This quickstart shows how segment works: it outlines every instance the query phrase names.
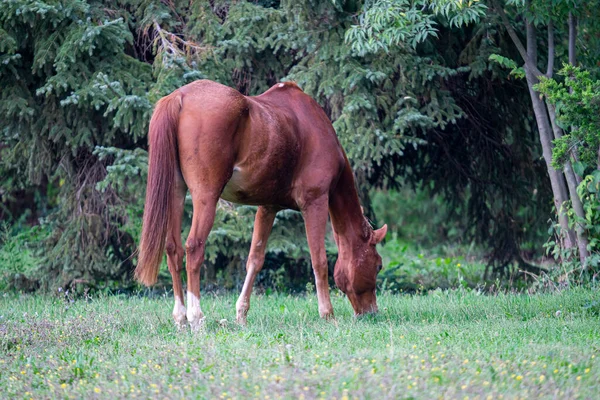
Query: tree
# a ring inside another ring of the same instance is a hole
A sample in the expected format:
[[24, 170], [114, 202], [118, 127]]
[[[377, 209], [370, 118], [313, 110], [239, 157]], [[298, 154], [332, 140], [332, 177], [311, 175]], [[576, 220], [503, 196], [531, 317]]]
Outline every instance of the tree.
[[[547, 197], [545, 181], [540, 175], [537, 161], [538, 147], [534, 140], [528, 114], [521, 111], [526, 107], [525, 86], [507, 76], [493, 60], [495, 53], [511, 50], [491, 13], [483, 2], [435, 1], [412, 2], [398, 1], [379, 1], [366, 4], [358, 25], [349, 30], [347, 36], [357, 51], [381, 54], [387, 57], [395, 51], [408, 51], [420, 56], [422, 68], [449, 71], [444, 75], [423, 73], [445, 90], [414, 95], [413, 108], [427, 109], [427, 103], [435, 98], [435, 105], [449, 102], [457, 112], [454, 118], [440, 118], [441, 125], [424, 124], [414, 129], [416, 146], [407, 147], [402, 155], [390, 157], [374, 176], [384, 177], [388, 183], [399, 182], [398, 177], [411, 182], [427, 182], [435, 192], [441, 192], [456, 212], [455, 217], [466, 216], [465, 238], [474, 239], [492, 250], [490, 261], [496, 265], [495, 271], [504, 273], [514, 260], [518, 260], [520, 268], [540, 271], [524, 261], [521, 255], [521, 247], [539, 239], [543, 205]], [[409, 24], [399, 21], [405, 18], [409, 20]]]
[[[577, 14], [593, 20], [597, 17], [598, 4], [594, 2], [581, 3], [568, 1], [540, 2], [528, 0], [523, 3], [512, 1], [506, 2], [506, 6], [515, 5], [518, 13], [525, 18], [526, 47], [522, 43], [514, 27], [515, 23], [511, 22], [500, 2], [494, 0], [493, 5], [524, 63], [523, 67], [544, 152], [544, 156], [551, 182], [555, 203], [564, 237], [564, 246], [567, 250], [576, 244], [581, 265], [585, 265], [589, 254], [589, 246], [588, 233], [582, 223], [585, 219], [584, 207], [577, 191], [577, 186], [582, 177], [575, 174], [572, 162], [578, 159], [577, 148], [571, 149], [571, 157], [563, 160], [563, 172], [554, 168], [558, 165], [552, 163], [553, 140], [561, 140], [564, 134], [563, 129], [557, 121], [555, 106], [548, 102], [544, 102], [536, 87], [540, 80], [553, 77], [556, 54], [567, 54], [569, 58], [563, 61], [572, 65], [576, 65]], [[545, 44], [547, 65], [546, 74], [539, 70], [537, 26], [545, 24], [548, 34], [548, 38]], [[568, 199], [575, 214], [574, 228], [576, 232], [576, 239], [570, 232], [567, 217]], [[566, 38], [566, 44], [556, 43], [557, 32], [560, 37]], [[587, 21], [584, 26], [591, 27]], [[557, 53], [557, 46], [561, 51]]]

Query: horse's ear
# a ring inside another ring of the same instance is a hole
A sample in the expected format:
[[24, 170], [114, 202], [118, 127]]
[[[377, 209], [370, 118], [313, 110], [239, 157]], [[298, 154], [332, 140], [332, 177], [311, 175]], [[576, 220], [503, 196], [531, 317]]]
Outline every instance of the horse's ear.
[[387, 232], [387, 224], [383, 224], [385, 225], [381, 228], [373, 231], [373, 234], [371, 240], [372, 244], [376, 244], [381, 242], [385, 237]]

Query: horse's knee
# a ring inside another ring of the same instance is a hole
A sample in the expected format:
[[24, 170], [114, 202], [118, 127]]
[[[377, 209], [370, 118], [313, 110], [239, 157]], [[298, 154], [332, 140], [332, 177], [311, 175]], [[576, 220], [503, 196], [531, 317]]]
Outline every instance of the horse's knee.
[[177, 244], [175, 242], [171, 241], [167, 241], [165, 249], [166, 251], [167, 256], [176, 259], [179, 253]]
[[326, 256], [324, 257], [319, 257], [319, 259], [314, 263], [313, 268], [315, 276], [315, 277], [323, 279], [327, 279], [328, 273], [328, 264]]
[[177, 245], [174, 241], [168, 240], [165, 247], [168, 263], [168, 267], [170, 272], [179, 272], [182, 268], [183, 253], [183, 249], [181, 245]]
[[265, 257], [264, 255], [250, 255], [248, 258], [246, 265], [246, 271], [248, 272], [252, 271], [256, 269], [260, 270], [262, 267], [264, 263]]
[[205, 245], [204, 241], [193, 238], [189, 238], [186, 243], [187, 268], [193, 272], [196, 272], [200, 270], [201, 265], [204, 260], [204, 251]]

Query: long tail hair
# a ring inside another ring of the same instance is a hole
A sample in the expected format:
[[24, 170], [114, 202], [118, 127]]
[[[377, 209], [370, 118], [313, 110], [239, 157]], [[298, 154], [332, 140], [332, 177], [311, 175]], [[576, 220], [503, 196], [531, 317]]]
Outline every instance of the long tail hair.
[[179, 116], [182, 104], [182, 95], [177, 91], [158, 101], [152, 116], [149, 129], [149, 162], [146, 197], [138, 261], [134, 274], [136, 280], [147, 286], [153, 285], [157, 279], [159, 267], [163, 257], [167, 231], [172, 208], [172, 202], [176, 170], [178, 166], [177, 135]]

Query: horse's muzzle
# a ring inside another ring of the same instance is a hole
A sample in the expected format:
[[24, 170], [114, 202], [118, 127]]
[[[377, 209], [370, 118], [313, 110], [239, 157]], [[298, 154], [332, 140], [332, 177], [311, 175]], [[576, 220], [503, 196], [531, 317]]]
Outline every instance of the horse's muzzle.
[[355, 316], [359, 316], [367, 314], [375, 314], [378, 312], [378, 308], [376, 298], [375, 291], [370, 292], [366, 292], [359, 295], [353, 294], [348, 296], [351, 303], [355, 312]]

